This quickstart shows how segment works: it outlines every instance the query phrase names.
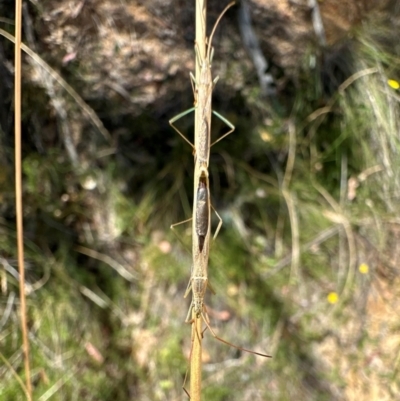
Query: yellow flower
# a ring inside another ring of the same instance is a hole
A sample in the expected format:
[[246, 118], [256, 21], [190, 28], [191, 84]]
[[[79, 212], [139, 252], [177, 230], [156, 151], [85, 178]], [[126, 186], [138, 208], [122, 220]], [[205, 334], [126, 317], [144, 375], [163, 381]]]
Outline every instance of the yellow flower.
[[388, 85], [392, 88], [396, 90], [398, 90], [400, 87], [400, 86], [399, 82], [395, 80], [390, 79], [388, 80], [387, 81]]
[[335, 292], [330, 292], [327, 297], [327, 301], [331, 304], [335, 304], [337, 303], [339, 298], [337, 293]]
[[365, 263], [361, 263], [363, 264], [360, 264], [359, 268], [359, 272], [363, 274], [368, 274], [369, 270], [369, 266]]

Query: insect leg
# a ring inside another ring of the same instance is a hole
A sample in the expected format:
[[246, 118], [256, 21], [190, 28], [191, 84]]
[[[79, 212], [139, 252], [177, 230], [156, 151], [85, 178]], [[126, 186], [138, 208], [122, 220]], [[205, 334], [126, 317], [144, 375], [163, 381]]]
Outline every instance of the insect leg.
[[186, 115], [194, 111], [195, 109], [195, 107], [193, 107], [177, 115], [171, 119], [170, 118], [169, 123], [184, 140], [193, 148], [193, 152], [195, 152], [195, 147], [193, 143], [189, 141], [186, 137], [173, 123], [181, 118]]
[[208, 320], [204, 314], [204, 312], [201, 313], [201, 314], [203, 318], [204, 322], [209, 330], [213, 336], [215, 338], [221, 342], [232, 347], [245, 352], [264, 357], [271, 358], [272, 356], [254, 351], [238, 346], [235, 345], [225, 340], [218, 336], [217, 335], [210, 325], [208, 321]]
[[212, 111], [212, 113], [216, 116], [222, 121], [226, 124], [227, 124], [230, 129], [227, 133], [224, 134], [210, 145], [210, 147], [214, 145], [218, 142], [220, 141], [230, 134], [235, 130], [235, 126], [228, 120], [216, 111]]
[[219, 222], [216, 230], [213, 237], [213, 240], [215, 240], [223, 223], [223, 220], [222, 219], [214, 207], [211, 204], [211, 206], [213, 210], [217, 216], [217, 217], [219, 220]]

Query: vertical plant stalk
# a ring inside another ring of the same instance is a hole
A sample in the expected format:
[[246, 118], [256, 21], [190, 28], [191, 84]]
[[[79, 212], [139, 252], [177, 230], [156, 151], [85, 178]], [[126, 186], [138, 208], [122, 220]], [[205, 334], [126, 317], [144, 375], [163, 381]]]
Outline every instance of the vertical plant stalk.
[[[193, 307], [192, 312], [192, 334], [191, 334], [193, 343], [190, 364], [190, 396], [192, 401], [201, 401], [201, 395], [202, 363], [202, 320], [201, 316], [197, 316]], [[206, 55], [206, 14], [207, 0], [196, 0], [196, 46], [195, 59], [196, 67], [195, 74], [196, 82], [199, 82], [200, 78], [200, 72], [201, 68], [200, 64], [200, 60], [204, 60]], [[201, 127], [196, 126], [196, 122], [200, 120], [198, 114], [203, 112], [197, 107], [195, 110], [195, 135], [199, 134]], [[196, 56], [196, 52], [198, 52], [198, 56]]]
[[202, 316], [196, 316], [196, 313], [193, 307], [192, 312], [192, 350], [190, 364], [190, 399], [194, 401], [200, 401], [201, 399], [202, 366]]
[[23, 341], [23, 348], [25, 369], [26, 387], [27, 390], [26, 395], [28, 401], [32, 401], [32, 388], [30, 376], [29, 349], [28, 333], [26, 317], [25, 277], [23, 239], [23, 221], [22, 198], [22, 179], [21, 156], [21, 40], [22, 10], [22, 0], [16, 0], [15, 27], [15, 79], [14, 83], [15, 95], [14, 103], [15, 129], [15, 176], [16, 198], [17, 243], [18, 253], [19, 279], [20, 301], [20, 312], [21, 326]]

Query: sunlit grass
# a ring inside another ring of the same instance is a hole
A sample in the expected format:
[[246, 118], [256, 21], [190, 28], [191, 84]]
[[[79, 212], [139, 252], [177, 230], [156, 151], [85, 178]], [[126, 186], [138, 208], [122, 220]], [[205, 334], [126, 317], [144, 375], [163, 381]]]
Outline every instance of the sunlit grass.
[[[306, 60], [294, 98], [286, 99], [286, 106], [272, 107], [258, 99], [255, 90], [246, 89], [240, 103], [247, 112], [236, 117], [237, 132], [212, 149], [210, 172], [213, 203], [225, 222], [212, 248], [208, 275], [217, 295], [206, 292], [211, 323], [220, 336], [236, 344], [274, 355], [271, 361], [259, 360], [220, 343], [206, 330], [205, 397], [212, 401], [229, 399], [322, 400], [337, 392], [346, 400], [345, 387], [356, 381], [354, 388], [370, 389], [369, 379], [396, 393], [396, 376], [390, 379], [385, 367], [394, 366], [396, 336], [390, 337], [390, 351], [374, 352], [383, 336], [379, 318], [393, 294], [384, 277], [394, 277], [399, 270], [392, 258], [397, 242], [400, 185], [399, 94], [400, 67], [395, 48], [398, 38], [369, 26], [354, 35], [351, 60], [342, 57], [346, 85], [329, 83], [329, 93], [324, 92], [319, 67], [311, 70]], [[29, 151], [24, 160], [26, 240], [28, 315], [30, 326], [35, 400], [57, 399], [64, 400], [186, 399], [181, 387], [188, 364], [190, 326], [184, 323], [191, 299], [183, 299], [191, 269], [190, 243], [191, 222], [175, 228], [177, 239], [168, 226], [191, 216], [193, 154], [173, 131], [165, 132], [147, 116], [139, 121], [146, 133], [142, 148], [127, 134], [121, 139], [116, 158], [86, 160], [85, 169], [76, 172], [58, 145], [42, 155]], [[13, 301], [0, 332], [1, 352], [21, 379], [22, 360], [16, 307], [19, 303], [9, 295], [17, 291], [14, 244], [15, 232], [10, 219], [2, 218], [0, 228], [2, 248], [2, 310], [7, 311], [7, 303]], [[0, 399], [23, 399], [22, 387], [9, 367], [0, 364]], [[128, 281], [110, 264], [78, 251], [78, 245], [106, 256], [133, 275]], [[2, 195], [4, 215], [8, 216], [12, 190], [6, 185]], [[289, 151], [294, 158], [290, 179], [286, 182]], [[289, 136], [289, 119], [295, 129], [295, 147]], [[371, 366], [382, 366], [377, 379]], [[292, 221], [299, 225], [294, 236]], [[398, 331], [393, 321], [390, 330]], [[134, 140], [141, 137], [137, 129]]]

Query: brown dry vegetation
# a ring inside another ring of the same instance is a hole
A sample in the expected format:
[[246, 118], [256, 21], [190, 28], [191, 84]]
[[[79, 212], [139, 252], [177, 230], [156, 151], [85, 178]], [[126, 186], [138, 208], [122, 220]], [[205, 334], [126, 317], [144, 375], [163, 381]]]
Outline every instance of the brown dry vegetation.
[[[215, 35], [213, 73], [221, 77], [214, 91], [214, 107], [238, 127], [234, 134], [212, 150], [211, 169], [213, 201], [224, 219], [224, 227], [213, 248], [209, 274], [218, 294], [207, 299], [210, 316], [220, 335], [230, 341], [275, 355], [271, 362], [229, 350], [205, 333], [205, 400], [387, 400], [399, 398], [400, 340], [397, 321], [400, 312], [397, 243], [400, 238], [397, 200], [400, 188], [398, 157], [398, 94], [387, 89], [386, 78], [399, 78], [400, 69], [395, 36], [399, 6], [396, 1], [323, 1], [319, 4], [329, 46], [318, 48], [306, 1], [250, 0], [253, 25], [277, 85], [277, 95], [262, 99], [251, 60], [241, 42], [234, 9], [224, 17]], [[189, 278], [190, 256], [169, 231], [169, 225], [190, 215], [192, 151], [168, 126], [168, 120], [194, 103], [188, 73], [194, 69], [194, 2], [172, 1], [49, 0], [28, 3], [24, 11], [24, 42], [70, 84], [105, 125], [101, 131], [71, 95], [26, 55], [24, 59], [24, 187], [28, 292], [33, 374], [36, 399], [44, 400], [51, 389], [55, 400], [145, 400], [186, 399], [181, 387], [190, 350], [190, 328], [183, 324], [189, 303], [182, 298]], [[1, 102], [0, 239], [5, 244], [0, 251], [2, 268], [1, 308], [7, 318], [0, 325], [0, 350], [18, 375], [22, 375], [15, 293], [16, 281], [12, 274], [15, 264], [12, 171], [12, 44], [0, 39]], [[0, 399], [20, 400], [22, 393], [10, 367], [0, 364]], [[293, 120], [296, 126], [295, 161], [288, 188], [281, 185], [292, 146], [288, 133]], [[0, 4], [1, 27], [12, 32], [11, 1]], [[344, 80], [370, 67], [376, 70], [338, 92]], [[225, 4], [209, 0], [209, 28]], [[339, 294], [339, 302], [332, 306], [326, 299], [331, 291]], [[177, 234], [186, 245], [191, 239], [184, 227]], [[182, 121], [182, 131], [191, 132], [191, 118]], [[358, 271], [362, 263], [369, 265], [368, 275]], [[215, 133], [225, 129], [216, 121]]]

